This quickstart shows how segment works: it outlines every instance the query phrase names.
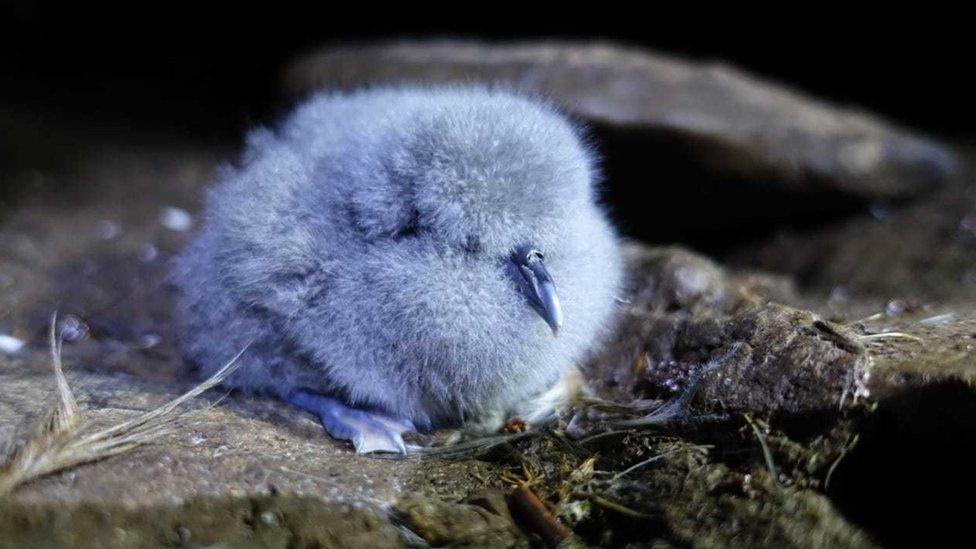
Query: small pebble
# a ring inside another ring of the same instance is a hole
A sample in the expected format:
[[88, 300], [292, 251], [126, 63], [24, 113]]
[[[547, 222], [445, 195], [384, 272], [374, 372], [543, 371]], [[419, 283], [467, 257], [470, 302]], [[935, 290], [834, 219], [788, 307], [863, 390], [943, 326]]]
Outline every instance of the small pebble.
[[162, 340], [160, 336], [156, 334], [146, 334], [141, 336], [139, 340], [139, 345], [141, 349], [145, 350], [150, 349], [158, 345]]
[[121, 227], [117, 222], [110, 220], [101, 220], [98, 224], [97, 232], [99, 237], [105, 240], [110, 240], [118, 237], [121, 233]]
[[193, 224], [192, 216], [187, 211], [180, 208], [172, 207], [167, 207], [163, 209], [160, 219], [161, 224], [165, 227], [173, 231], [184, 232], [189, 230]]
[[273, 512], [269, 511], [264, 511], [266, 512], [261, 513], [259, 517], [261, 522], [265, 525], [271, 527], [275, 527], [278, 523], [277, 518]]
[[976, 233], [976, 214], [970, 214], [960, 219], [959, 227], [962, 231], [972, 233]]
[[8, 354], [14, 354], [20, 351], [26, 343], [20, 339], [10, 335], [0, 334], [0, 352]]
[[181, 525], [176, 528], [176, 533], [180, 543], [185, 544], [189, 542], [192, 538], [191, 531], [186, 527]]
[[849, 301], [850, 297], [850, 293], [845, 287], [837, 286], [832, 289], [828, 297], [829, 302], [839, 303], [843, 303]]
[[148, 263], [154, 261], [158, 256], [158, 249], [152, 244], [146, 244], [141, 247], [139, 254], [139, 259], [144, 262]]
[[896, 316], [901, 314], [905, 312], [906, 308], [905, 304], [901, 301], [897, 300], [892, 300], [887, 303], [885, 307], [885, 314], [888, 316]]

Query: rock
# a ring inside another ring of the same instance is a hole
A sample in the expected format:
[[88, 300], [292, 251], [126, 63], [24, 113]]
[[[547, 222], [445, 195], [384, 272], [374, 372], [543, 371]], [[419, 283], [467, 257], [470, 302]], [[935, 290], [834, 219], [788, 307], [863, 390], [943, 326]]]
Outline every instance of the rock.
[[788, 278], [767, 273], [745, 270], [729, 271], [710, 259], [680, 246], [651, 247], [633, 241], [623, 243], [622, 250], [627, 269], [627, 301], [631, 307], [645, 311], [667, 312], [671, 311], [700, 309], [730, 312], [771, 299], [792, 303], [800, 300], [792, 281]]
[[[976, 310], [970, 305], [956, 306], [954, 311], [946, 313], [946, 305], [932, 310], [920, 310], [910, 313], [890, 315], [882, 313], [857, 323], [856, 327], [868, 337], [871, 364], [866, 386], [874, 400], [893, 397], [907, 390], [948, 383], [958, 383], [971, 388], [976, 387]], [[883, 334], [897, 334], [887, 337]]]
[[[436, 460], [384, 460], [355, 455], [346, 444], [331, 439], [315, 418], [276, 401], [232, 395], [216, 406], [209, 406], [206, 398], [190, 404], [195, 410], [181, 420], [174, 433], [136, 450], [29, 483], [14, 491], [14, 500], [26, 504], [50, 505], [55, 502], [100, 505], [108, 504], [131, 508], [180, 504], [201, 495], [272, 494], [313, 497], [322, 500], [372, 506], [396, 500], [405, 491], [460, 500], [480, 485], [475, 475], [484, 476], [491, 467], [481, 462], [443, 462]], [[64, 347], [69, 381], [94, 427], [107, 427], [135, 417], [141, 411], [153, 409], [179, 394], [182, 388], [171, 384], [146, 382], [130, 376], [112, 376], [72, 371], [72, 348]], [[43, 352], [37, 351], [32, 359], [22, 364], [0, 363], [0, 446], [32, 432], [28, 423], [42, 417], [54, 401], [54, 380]]]
[[5, 501], [0, 516], [0, 545], [7, 547], [58, 547], [71, 548], [104, 547], [108, 548], [189, 546], [358, 548], [363, 547], [400, 547], [404, 545], [396, 528], [380, 510], [337, 503], [327, 503], [316, 497], [248, 496], [197, 497], [179, 505], [158, 505], [135, 509], [104, 502], [44, 506]]
[[976, 189], [971, 185], [951, 185], [927, 198], [899, 207], [876, 207], [872, 213], [835, 222], [803, 231], [782, 231], [760, 243], [743, 247], [730, 255], [733, 263], [795, 276], [808, 288], [823, 291], [838, 289], [855, 296], [906, 300], [973, 301], [976, 297]]
[[402, 524], [433, 547], [497, 547], [501, 548], [528, 547], [528, 543], [519, 533], [513, 524], [505, 518], [491, 512], [480, 505], [451, 503], [427, 498], [406, 497], [395, 504], [394, 513]]
[[743, 412], [807, 412], [837, 407], [842, 400], [862, 393], [868, 370], [868, 354], [853, 328], [831, 323], [814, 313], [771, 302], [770, 298], [794, 303], [799, 300], [792, 291], [756, 275], [731, 274], [708, 259], [677, 247], [652, 249], [630, 248], [627, 255], [632, 280], [637, 287], [611, 342], [588, 363], [592, 384], [600, 393], [624, 400], [639, 397], [668, 398], [681, 392], [700, 368], [725, 356], [726, 360], [706, 377], [695, 400], [704, 408]]
[[497, 44], [445, 41], [384, 43], [365, 46], [327, 48], [296, 60], [285, 72], [285, 90], [294, 97], [325, 88], [348, 88], [388, 83], [498, 82], [548, 97], [587, 121], [623, 128], [640, 128], [685, 144], [698, 161], [721, 172], [794, 190], [838, 192], [865, 198], [897, 197], [928, 191], [954, 176], [957, 163], [953, 152], [938, 143], [911, 134], [863, 112], [829, 105], [723, 64], [693, 62], [657, 53], [599, 43], [543, 43]]
[[[697, 398], [700, 403], [730, 411], [746, 411], [764, 414], [772, 412], [801, 413], [836, 409], [860, 396], [866, 395], [863, 388], [868, 376], [868, 360], [865, 348], [850, 328], [828, 322], [813, 313], [775, 304], [766, 304], [733, 316], [721, 324], [710, 321], [689, 323], [678, 343], [679, 347], [695, 348], [713, 338], [721, 340], [721, 347], [709, 357], [714, 361], [735, 343], [743, 344], [742, 352], [735, 354], [706, 378]], [[661, 373], [649, 370], [643, 381], [660, 384]]]
[[728, 284], [724, 271], [709, 259], [679, 247], [647, 248], [637, 245], [631, 245], [625, 248], [625, 259], [632, 264], [630, 285], [633, 289], [632, 302], [645, 304], [651, 309], [669, 311], [697, 306], [712, 308], [722, 307], [729, 298]]
[[[609, 342], [586, 363], [591, 386], [604, 396], [624, 401], [639, 397], [667, 398], [678, 394], [704, 365], [727, 356], [727, 360], [705, 377], [695, 401], [701, 408], [764, 414], [772, 412], [803, 413], [836, 408], [870, 395], [873, 401], [927, 385], [952, 381], [976, 383], [976, 309], [968, 302], [938, 306], [920, 306], [894, 301], [865, 315], [869, 318], [852, 322], [833, 321], [804, 307], [816, 302], [798, 295], [792, 287], [775, 276], [732, 272], [701, 256], [678, 247], [652, 248], [630, 245], [626, 252], [632, 287], [630, 302], [622, 308], [620, 322]], [[862, 304], [850, 303], [846, 306], [861, 311]]]
[[[728, 316], [704, 313], [693, 315], [673, 314], [648, 318], [638, 314], [623, 331], [631, 351], [628, 357], [618, 345], [611, 345], [612, 352], [602, 354], [591, 362], [599, 369], [610, 368], [609, 385], [641, 397], [670, 398], [683, 391], [696, 373], [711, 362], [718, 367], [706, 376], [695, 399], [699, 406], [712, 410], [761, 413], [778, 412], [801, 413], [837, 408], [846, 399], [862, 393], [868, 370], [868, 359], [864, 348], [850, 329], [825, 321], [813, 313], [777, 304], [764, 304]], [[598, 384], [609, 375], [601, 373], [595, 375]]]
[[[175, 543], [276, 546], [288, 544], [322, 547], [402, 546], [401, 522], [432, 544], [465, 547], [526, 547], [526, 542], [507, 516], [496, 515], [477, 505], [453, 503], [485, 488], [484, 479], [494, 475], [492, 465], [480, 461], [388, 460], [356, 455], [346, 444], [330, 439], [316, 419], [278, 402], [242, 396], [220, 397], [220, 406], [203, 399], [187, 404], [191, 410], [168, 435], [138, 449], [26, 483], [0, 504], [0, 539], [15, 546], [55, 545], [69, 547], [116, 547], [168, 545]], [[141, 411], [154, 409], [177, 395], [180, 388], [171, 384], [150, 383], [130, 376], [107, 376], [86, 372], [69, 372], [69, 382], [75, 389], [91, 429], [104, 428], [135, 417]], [[28, 425], [43, 417], [54, 399], [54, 379], [37, 350], [21, 363], [0, 362], [0, 446], [6, 447], [34, 432]], [[401, 520], [395, 525], [386, 509], [394, 501]]]

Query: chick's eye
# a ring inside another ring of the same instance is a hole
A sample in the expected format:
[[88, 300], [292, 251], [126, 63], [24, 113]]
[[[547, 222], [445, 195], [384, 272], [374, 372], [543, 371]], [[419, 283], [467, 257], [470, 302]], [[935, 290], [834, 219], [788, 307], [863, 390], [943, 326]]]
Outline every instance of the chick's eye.
[[462, 247], [466, 252], [473, 253], [477, 253], [481, 251], [482, 247], [480, 239], [477, 237], [472, 235], [468, 235], [463, 242]]

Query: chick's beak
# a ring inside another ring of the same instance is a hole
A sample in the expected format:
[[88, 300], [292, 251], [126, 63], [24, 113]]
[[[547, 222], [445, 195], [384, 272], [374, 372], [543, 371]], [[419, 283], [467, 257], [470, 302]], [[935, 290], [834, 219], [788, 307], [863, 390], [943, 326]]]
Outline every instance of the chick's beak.
[[516, 250], [511, 259], [516, 271], [515, 277], [521, 290], [534, 310], [547, 322], [555, 337], [563, 323], [561, 307], [554, 282], [543, 261], [543, 255], [537, 250], [530, 246], [522, 246]]

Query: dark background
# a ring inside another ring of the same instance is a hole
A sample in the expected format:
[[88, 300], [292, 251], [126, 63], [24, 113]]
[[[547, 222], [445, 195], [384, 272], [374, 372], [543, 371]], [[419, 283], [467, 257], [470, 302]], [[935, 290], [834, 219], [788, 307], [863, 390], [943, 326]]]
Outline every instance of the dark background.
[[762, 75], [842, 103], [862, 106], [924, 131], [954, 139], [976, 133], [970, 103], [976, 92], [971, 73], [971, 33], [962, 26], [968, 18], [948, 13], [932, 19], [913, 13], [894, 23], [890, 15], [868, 14], [864, 20], [852, 20], [849, 13], [821, 10], [730, 16], [705, 10], [684, 19], [646, 11], [618, 12], [612, 18], [587, 14], [576, 22], [562, 22], [547, 14], [527, 19], [517, 8], [495, 4], [459, 6], [452, 23], [414, 11], [393, 12], [379, 4], [369, 7], [369, 17], [356, 17], [340, 5], [288, 6], [276, 3], [222, 9], [166, 5], [161, 8], [69, 8], [15, 0], [0, 6], [0, 106], [106, 129], [170, 131], [201, 140], [240, 134], [241, 130], [275, 115], [281, 65], [296, 55], [322, 45], [396, 37], [457, 36], [501, 40], [553, 37], [583, 39], [598, 38], [653, 48], [693, 58], [724, 59]]

